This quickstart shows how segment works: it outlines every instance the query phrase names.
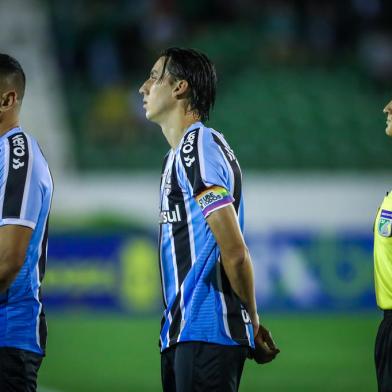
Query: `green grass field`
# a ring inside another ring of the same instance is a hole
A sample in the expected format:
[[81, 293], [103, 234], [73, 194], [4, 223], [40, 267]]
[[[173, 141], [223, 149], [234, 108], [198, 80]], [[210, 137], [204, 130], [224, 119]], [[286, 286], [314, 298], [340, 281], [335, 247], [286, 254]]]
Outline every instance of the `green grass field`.
[[[281, 351], [280, 356], [273, 362], [262, 367], [247, 360], [241, 383], [240, 392], [267, 392], [346, 391], [369, 392], [376, 391], [376, 385], [373, 361], [373, 348], [375, 336], [381, 315], [373, 313], [350, 315], [308, 315], [304, 314], [282, 315], [267, 315], [265, 323], [270, 328]], [[48, 316], [49, 334], [47, 354], [40, 371], [39, 382], [41, 392], [121, 392], [130, 391], [151, 392], [160, 391], [160, 359], [157, 345], [158, 339], [159, 319], [135, 319], [118, 316], [78, 315]]]

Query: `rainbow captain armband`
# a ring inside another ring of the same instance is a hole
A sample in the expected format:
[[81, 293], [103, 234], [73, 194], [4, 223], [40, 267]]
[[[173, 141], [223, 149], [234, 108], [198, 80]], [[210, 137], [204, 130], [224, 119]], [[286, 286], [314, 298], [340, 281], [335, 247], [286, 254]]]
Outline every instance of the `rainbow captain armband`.
[[213, 186], [208, 188], [195, 197], [200, 207], [205, 218], [206, 218], [214, 211], [230, 204], [235, 200], [230, 193], [225, 188], [218, 186]]

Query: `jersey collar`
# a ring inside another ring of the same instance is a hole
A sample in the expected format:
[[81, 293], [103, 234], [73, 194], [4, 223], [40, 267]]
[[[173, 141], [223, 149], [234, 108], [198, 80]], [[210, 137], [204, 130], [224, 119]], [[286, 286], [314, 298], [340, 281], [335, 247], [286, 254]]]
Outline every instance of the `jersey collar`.
[[203, 123], [199, 121], [196, 122], [190, 125], [184, 134], [184, 136], [193, 130], [197, 128], [199, 128], [204, 127]]

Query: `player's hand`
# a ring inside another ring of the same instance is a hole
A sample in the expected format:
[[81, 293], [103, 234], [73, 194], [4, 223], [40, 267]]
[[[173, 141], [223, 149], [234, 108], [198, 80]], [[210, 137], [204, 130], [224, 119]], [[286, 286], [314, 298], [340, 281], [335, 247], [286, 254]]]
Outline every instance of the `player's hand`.
[[273, 360], [280, 351], [276, 346], [273, 340], [270, 332], [264, 327], [260, 324], [258, 328], [254, 328], [255, 332], [254, 342], [255, 344], [255, 349], [251, 349], [248, 357], [255, 360], [258, 364], [262, 364], [267, 363]]

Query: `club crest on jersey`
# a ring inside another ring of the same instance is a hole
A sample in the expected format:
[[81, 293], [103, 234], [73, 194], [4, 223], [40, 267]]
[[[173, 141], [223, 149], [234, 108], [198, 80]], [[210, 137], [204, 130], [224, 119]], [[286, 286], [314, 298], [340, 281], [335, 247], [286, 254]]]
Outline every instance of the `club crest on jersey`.
[[392, 231], [392, 212], [384, 209], [381, 211], [380, 218], [378, 224], [378, 231], [381, 236], [386, 237], [391, 237]]
[[162, 224], [172, 223], [176, 223], [181, 221], [181, 215], [179, 207], [178, 203], [177, 205], [176, 203], [175, 210], [163, 210], [160, 212], [159, 223]]
[[194, 145], [196, 133], [196, 130], [189, 133], [183, 144], [181, 151], [185, 154], [184, 157], [185, 165], [190, 168], [195, 161], [195, 157], [190, 155], [194, 150]]

